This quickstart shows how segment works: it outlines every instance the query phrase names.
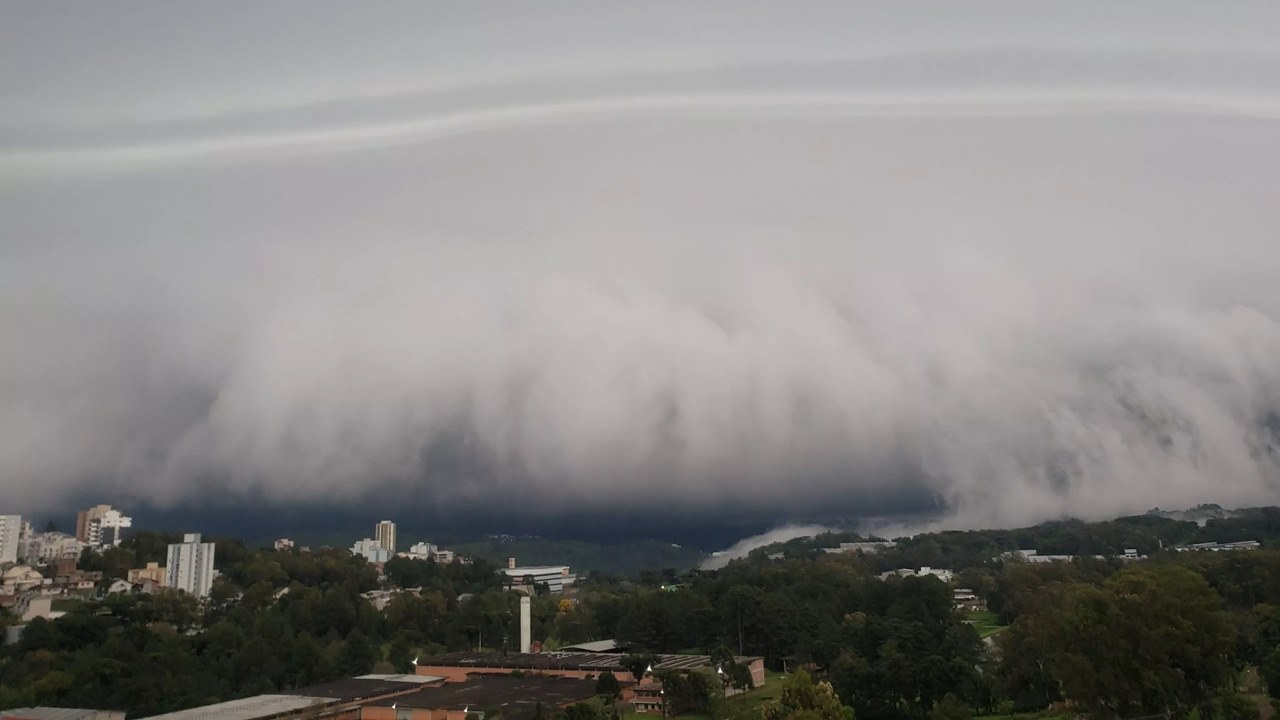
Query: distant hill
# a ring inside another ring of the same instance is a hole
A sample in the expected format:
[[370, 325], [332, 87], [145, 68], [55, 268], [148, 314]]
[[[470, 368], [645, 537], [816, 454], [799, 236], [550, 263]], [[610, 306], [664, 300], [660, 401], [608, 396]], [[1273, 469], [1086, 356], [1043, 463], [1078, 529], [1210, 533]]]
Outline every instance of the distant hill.
[[669, 568], [684, 570], [696, 567], [705, 558], [705, 553], [696, 549], [654, 540], [646, 540], [607, 545], [575, 541], [551, 540], [538, 537], [493, 536], [476, 541], [450, 544], [449, 548], [467, 556], [482, 557], [504, 566], [508, 557], [515, 557], [520, 565], [552, 564], [569, 566], [576, 572], [584, 574], [592, 571], [627, 577], [633, 576], [644, 570], [658, 570]]
[[[1215, 505], [1203, 505], [1186, 511], [1165, 511], [1154, 509], [1146, 514], [1096, 522], [1060, 520], [1023, 528], [932, 532], [897, 538], [897, 546], [867, 555], [865, 560], [879, 570], [926, 566], [956, 569], [979, 566], [1007, 551], [1023, 549], [1035, 550], [1044, 555], [1117, 555], [1126, 549], [1133, 549], [1146, 556], [1180, 544], [1256, 540], [1268, 547], [1280, 544], [1280, 507], [1264, 507], [1226, 510]], [[814, 557], [842, 543], [869, 539], [852, 532], [830, 532], [771, 544], [752, 550], [750, 556], [760, 560], [772, 555], [791, 557]]]

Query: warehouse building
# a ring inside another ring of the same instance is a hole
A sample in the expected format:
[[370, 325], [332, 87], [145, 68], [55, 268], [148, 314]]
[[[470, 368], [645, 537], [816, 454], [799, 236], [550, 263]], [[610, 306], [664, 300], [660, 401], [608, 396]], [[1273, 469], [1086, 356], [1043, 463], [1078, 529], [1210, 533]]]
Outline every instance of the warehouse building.
[[[620, 653], [574, 652], [523, 653], [505, 655], [490, 653], [456, 652], [419, 660], [417, 670], [420, 674], [445, 677], [450, 682], [462, 682], [472, 675], [509, 675], [514, 671], [552, 676], [585, 679], [598, 677], [602, 672], [609, 671], [621, 682], [634, 682], [638, 680], [621, 664], [626, 655]], [[652, 671], [673, 670], [686, 672], [703, 668], [714, 669], [714, 664], [708, 655], [659, 655]], [[750, 668], [754, 685], [758, 687], [764, 683], [763, 657], [738, 657], [735, 661]]]
[[287, 720], [304, 716], [308, 718], [332, 718], [336, 720], [357, 720], [361, 706], [367, 703], [388, 700], [417, 691], [429, 686], [442, 684], [445, 678], [425, 675], [380, 675], [376, 674], [345, 679], [294, 690], [261, 695], [154, 716], [150, 720]]
[[592, 699], [596, 693], [596, 681], [572, 678], [490, 676], [474, 678], [466, 682], [426, 688], [406, 695], [365, 704], [358, 720], [465, 720], [470, 715], [484, 720], [486, 712], [498, 712], [503, 720], [527, 720], [538, 715], [540, 706], [544, 717], [552, 717], [563, 707]]

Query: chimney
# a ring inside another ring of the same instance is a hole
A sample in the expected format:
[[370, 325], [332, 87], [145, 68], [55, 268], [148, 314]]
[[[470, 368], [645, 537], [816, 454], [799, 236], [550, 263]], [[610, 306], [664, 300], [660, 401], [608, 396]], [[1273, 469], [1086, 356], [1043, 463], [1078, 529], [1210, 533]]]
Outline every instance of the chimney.
[[527, 596], [520, 597], [520, 653], [531, 653], [531, 620], [530, 616], [531, 606], [531, 599]]

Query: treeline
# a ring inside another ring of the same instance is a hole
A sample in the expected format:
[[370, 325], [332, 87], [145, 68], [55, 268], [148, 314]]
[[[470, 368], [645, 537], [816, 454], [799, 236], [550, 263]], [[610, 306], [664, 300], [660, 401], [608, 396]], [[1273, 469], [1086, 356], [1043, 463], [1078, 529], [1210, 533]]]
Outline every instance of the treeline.
[[[1205, 542], [1229, 542], [1257, 540], [1268, 546], [1280, 541], [1280, 506], [1238, 510], [1232, 517], [1208, 519], [1203, 526], [1191, 521], [1171, 519], [1157, 514], [1140, 515], [1099, 522], [1069, 520], [1050, 522], [1025, 528], [924, 533], [896, 540], [897, 546], [872, 555], [875, 568], [887, 570], [903, 567], [918, 568], [924, 566], [958, 569], [983, 566], [1008, 551], [1030, 549], [1044, 555], [1117, 555], [1128, 549], [1136, 549], [1140, 554], [1150, 555], [1177, 545]], [[780, 554], [790, 558], [812, 558], [844, 542], [856, 542], [873, 539], [853, 532], [823, 534], [769, 545], [752, 551], [752, 556], [759, 557]]]
[[877, 579], [871, 557], [836, 555], [777, 561], [758, 558], [735, 562], [719, 572], [692, 572], [674, 592], [656, 587], [594, 587], [552, 623], [555, 640], [566, 643], [610, 637], [658, 652], [703, 651], [723, 644], [742, 654], [763, 656], [774, 669], [806, 667], [819, 671], [860, 720], [953, 717], [958, 713], [983, 715], [1040, 711], [1060, 704], [1091, 717], [1116, 718], [1152, 715], [1247, 720], [1258, 716], [1257, 702], [1237, 693], [1251, 667], [1260, 670], [1256, 689], [1280, 695], [1280, 552], [1262, 551], [1226, 553], [1165, 553], [1149, 561], [1132, 563], [1084, 558], [1065, 564], [993, 563], [968, 569], [961, 580], [979, 588], [1007, 626], [986, 644], [954, 605], [952, 588], [932, 577]]
[[[434, 565], [419, 579], [422, 593], [396, 595], [382, 613], [362, 595], [381, 586], [375, 567], [341, 549], [308, 553], [250, 549], [232, 540], [218, 542], [217, 563], [220, 574], [207, 604], [171, 590], [152, 595], [118, 595], [81, 606], [55, 621], [35, 620], [28, 624], [18, 644], [0, 649], [0, 708], [42, 705], [120, 710], [135, 718], [251, 695], [298, 687], [372, 671], [409, 672], [416, 653], [471, 647], [479, 633], [509, 633], [517, 599], [503, 588], [493, 565], [487, 563]], [[144, 533], [131, 538], [123, 547], [84, 558], [111, 576], [121, 576], [136, 562], [163, 559], [167, 536]]]
[[[956, 719], [962, 716], [1030, 712], [1061, 705], [1094, 717], [1197, 716], [1202, 720], [1252, 720], [1258, 706], [1236, 690], [1251, 683], [1280, 695], [1280, 552], [1261, 550], [1229, 553], [1164, 553], [1137, 564], [1081, 558], [1070, 563], [989, 562], [962, 570], [961, 582], [979, 591], [1005, 627], [986, 643], [954, 604], [952, 588], [932, 577], [877, 579], [877, 556], [833, 554], [780, 560], [752, 557], [717, 571], [648, 574], [639, 582], [588, 578], [573, 598], [541, 594], [533, 603], [533, 634], [550, 648], [613, 637], [643, 653], [688, 652], [761, 656], [773, 670], [810, 669], [862, 720]], [[30, 622], [20, 643], [0, 650], [0, 708], [34, 704], [100, 707], [142, 716], [375, 671], [409, 672], [414, 656], [472, 648], [512, 652], [518, 633], [518, 594], [508, 590], [492, 563], [443, 565], [399, 558], [387, 563], [381, 579], [373, 567], [342, 550], [308, 553], [253, 550], [230, 541], [220, 548], [215, 595], [204, 605], [180, 594], [125, 595], [84, 606], [53, 622]], [[136, 560], [154, 555], [164, 538], [140, 537], [121, 548]], [[415, 589], [391, 594], [380, 611], [364, 594], [394, 587]], [[736, 713], [733, 702], [698, 708], [716, 719]], [[688, 703], [705, 694], [690, 685]]]

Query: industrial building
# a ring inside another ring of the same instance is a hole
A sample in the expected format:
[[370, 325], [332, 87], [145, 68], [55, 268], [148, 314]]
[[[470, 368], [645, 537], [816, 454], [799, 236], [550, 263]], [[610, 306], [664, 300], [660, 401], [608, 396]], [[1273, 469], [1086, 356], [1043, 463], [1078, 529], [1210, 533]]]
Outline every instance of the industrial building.
[[379, 675], [375, 674], [346, 679], [293, 690], [261, 695], [154, 716], [150, 720], [284, 720], [297, 717], [351, 719], [358, 718], [361, 705], [386, 700], [411, 693], [433, 684], [443, 683], [443, 678], [420, 675]]
[[89, 709], [46, 707], [28, 707], [5, 710], [0, 710], [0, 720], [124, 720], [126, 714], [122, 712]]
[[1244, 540], [1246, 541], [1226, 542], [1206, 542], [1174, 547], [1174, 550], [1178, 552], [1199, 551], [1219, 552], [1226, 551], [1237, 551], [1258, 549], [1262, 544], [1255, 540]]
[[[514, 671], [551, 676], [585, 679], [609, 671], [621, 682], [635, 682], [639, 681], [620, 663], [627, 656], [621, 653], [563, 652], [503, 654], [471, 652], [456, 652], [420, 659], [416, 671], [422, 675], [446, 677], [449, 682], [462, 682], [474, 675], [509, 675]], [[660, 655], [652, 667], [654, 671], [665, 670], [688, 671], [715, 667], [710, 657], [705, 655]], [[764, 683], [763, 657], [738, 657], [735, 661], [749, 667], [755, 687]]]
[[557, 566], [553, 565], [539, 566], [517, 566], [515, 558], [509, 558], [507, 567], [502, 571], [510, 578], [512, 585], [526, 588], [531, 591], [538, 585], [546, 585], [550, 593], [559, 593], [576, 582], [576, 575], [571, 572], [569, 566]]
[[359, 720], [464, 720], [470, 714], [483, 716], [484, 709], [497, 709], [504, 720], [524, 720], [535, 717], [540, 705], [545, 717], [550, 717], [565, 706], [592, 699], [596, 693], [596, 680], [556, 677], [525, 677], [491, 676], [426, 688], [401, 696], [368, 703], [361, 710]]

